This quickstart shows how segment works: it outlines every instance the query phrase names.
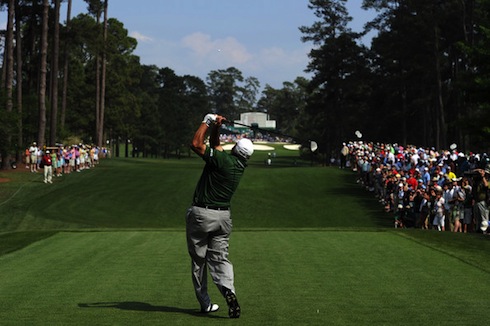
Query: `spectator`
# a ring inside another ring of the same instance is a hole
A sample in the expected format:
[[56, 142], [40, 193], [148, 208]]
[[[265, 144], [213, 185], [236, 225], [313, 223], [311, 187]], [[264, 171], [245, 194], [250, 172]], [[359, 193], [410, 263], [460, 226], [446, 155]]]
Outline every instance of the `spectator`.
[[340, 161], [340, 168], [343, 169], [346, 167], [346, 163], [348, 158], [349, 150], [350, 149], [346, 146], [346, 142], [345, 144], [344, 142], [341, 150]]
[[452, 170], [452, 169], [449, 165], [446, 169], [446, 174], [447, 180], [451, 180], [456, 179], [457, 176], [456, 175]]
[[69, 151], [70, 152], [69, 157], [69, 168], [70, 172], [75, 172], [76, 170], [76, 158], [75, 145], [72, 145]]
[[30, 171], [33, 172], [37, 172], [37, 156], [38, 148], [36, 142], [33, 142], [31, 146], [29, 147], [30, 159]]
[[451, 214], [453, 209], [454, 199], [454, 190], [453, 185], [451, 181], [447, 181], [442, 185], [443, 191], [444, 205], [445, 219], [447, 222], [446, 221], [445, 225], [449, 224], [450, 225], [450, 229], [452, 232], [453, 228], [453, 224], [451, 222]]
[[423, 182], [426, 187], [428, 186], [431, 180], [431, 176], [429, 172], [429, 168], [428, 167], [424, 167], [424, 172], [422, 178]]
[[29, 169], [30, 167], [30, 153], [29, 148], [26, 148], [25, 153], [25, 157], [26, 169]]
[[462, 178], [453, 179], [453, 206], [451, 214], [451, 226], [453, 232], [462, 232], [463, 228], [462, 227], [462, 221], [464, 217], [464, 207], [463, 207], [466, 195], [463, 189], [459, 184]]
[[472, 192], [473, 197], [474, 215], [476, 226], [485, 234], [487, 233], [489, 214], [487, 203], [488, 197], [488, 182], [487, 178], [490, 173], [490, 170], [476, 169], [473, 171], [476, 173], [474, 177], [473, 194]]
[[473, 206], [472, 187], [469, 183], [468, 179], [467, 178], [463, 178], [462, 183], [462, 188], [464, 192], [463, 213], [463, 232], [466, 233], [472, 231], [471, 227], [473, 224]]
[[403, 212], [404, 214], [403, 205], [401, 204], [399, 204], [394, 214], [394, 227], [397, 228], [402, 228], [404, 227], [403, 220]]
[[44, 169], [44, 183], [52, 183], [52, 160], [51, 155], [49, 150], [46, 150], [44, 156], [43, 154], [41, 163]]
[[440, 186], [436, 186], [435, 189], [435, 195], [436, 195], [433, 208], [434, 214], [433, 226], [438, 230], [441, 231], [445, 231], [445, 213], [444, 209], [445, 201], [443, 195], [443, 190]]
[[[420, 190], [419, 194], [421, 198], [419, 209], [420, 213], [420, 222], [419, 227], [423, 229], [429, 229], [430, 206], [430, 196], [428, 192], [424, 191], [425, 189], [424, 190]], [[424, 187], [426, 186], [421, 186]]]

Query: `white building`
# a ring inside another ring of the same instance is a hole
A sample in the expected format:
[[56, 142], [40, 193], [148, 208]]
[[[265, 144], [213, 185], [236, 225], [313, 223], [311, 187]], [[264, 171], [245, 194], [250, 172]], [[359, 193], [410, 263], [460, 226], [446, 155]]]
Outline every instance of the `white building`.
[[[269, 115], [265, 113], [261, 112], [248, 112], [240, 114], [240, 120], [235, 120], [236, 123], [239, 123], [251, 126], [253, 124], [257, 124], [258, 128], [269, 129], [275, 129], [276, 127], [276, 121], [274, 120], [269, 120]], [[240, 127], [238, 124], [236, 127]]]

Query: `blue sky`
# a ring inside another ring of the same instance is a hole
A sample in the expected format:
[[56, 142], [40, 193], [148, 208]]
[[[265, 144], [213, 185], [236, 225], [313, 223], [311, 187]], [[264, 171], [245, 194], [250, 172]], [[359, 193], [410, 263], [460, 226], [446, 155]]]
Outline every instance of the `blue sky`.
[[[139, 56], [142, 64], [153, 64], [161, 68], [168, 67], [174, 70], [177, 75], [195, 75], [205, 80], [210, 71], [235, 67], [240, 70], [245, 78], [252, 76], [257, 78], [263, 88], [267, 83], [275, 88], [281, 88], [284, 81], [293, 81], [298, 76], [309, 77], [303, 72], [309, 62], [307, 56], [312, 44], [300, 42], [299, 26], [310, 26], [317, 20], [312, 10], [308, 9], [309, 0], [140, 0], [109, 0], [109, 17], [115, 18], [122, 22], [130, 35], [139, 41], [135, 54]], [[349, 13], [354, 19], [351, 28], [359, 32], [366, 20], [373, 16], [360, 8], [362, 0], [348, 0]], [[72, 0], [72, 16], [86, 12], [86, 3], [82, 0]], [[66, 21], [66, 3], [62, 3], [61, 20]], [[3, 26], [6, 14], [2, 11], [0, 21]]]

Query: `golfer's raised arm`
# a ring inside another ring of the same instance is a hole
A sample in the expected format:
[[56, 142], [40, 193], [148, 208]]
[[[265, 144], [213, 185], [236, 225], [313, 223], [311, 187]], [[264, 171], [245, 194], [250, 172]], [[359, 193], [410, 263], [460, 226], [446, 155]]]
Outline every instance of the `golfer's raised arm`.
[[209, 127], [215, 123], [217, 116], [216, 114], [207, 114], [204, 118], [201, 124], [195, 133], [190, 146], [193, 151], [197, 154], [202, 157], [206, 150], [206, 146], [204, 142], [205, 137]]
[[210, 147], [215, 149], [219, 151], [223, 151], [223, 149], [221, 145], [219, 131], [223, 121], [225, 120], [223, 117], [218, 115], [216, 118], [216, 123], [215, 123], [211, 125], [210, 138]]

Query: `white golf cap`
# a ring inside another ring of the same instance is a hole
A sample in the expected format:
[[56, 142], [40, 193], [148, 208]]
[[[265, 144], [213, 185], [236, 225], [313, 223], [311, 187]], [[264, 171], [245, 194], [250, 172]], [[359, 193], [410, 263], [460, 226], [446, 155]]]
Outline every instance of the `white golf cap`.
[[241, 138], [236, 144], [233, 148], [233, 152], [237, 155], [243, 158], [248, 159], [250, 158], [254, 151], [253, 143], [248, 139], [246, 138]]

